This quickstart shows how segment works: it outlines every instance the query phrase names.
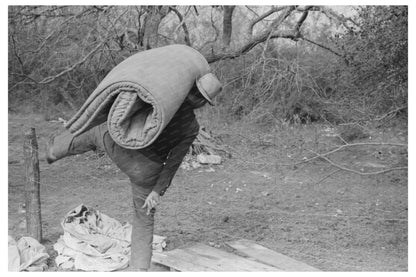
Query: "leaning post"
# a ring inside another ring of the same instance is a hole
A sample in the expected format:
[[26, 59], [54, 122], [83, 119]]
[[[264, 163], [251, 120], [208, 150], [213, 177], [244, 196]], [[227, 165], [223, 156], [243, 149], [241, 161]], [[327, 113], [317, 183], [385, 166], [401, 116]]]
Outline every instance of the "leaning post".
[[40, 175], [38, 153], [38, 141], [37, 143], [35, 128], [31, 127], [30, 130], [26, 131], [24, 137], [24, 142], [23, 146], [25, 167], [25, 194], [26, 216], [26, 223], [28, 235], [36, 239], [41, 243], [42, 237], [41, 212], [40, 193]]

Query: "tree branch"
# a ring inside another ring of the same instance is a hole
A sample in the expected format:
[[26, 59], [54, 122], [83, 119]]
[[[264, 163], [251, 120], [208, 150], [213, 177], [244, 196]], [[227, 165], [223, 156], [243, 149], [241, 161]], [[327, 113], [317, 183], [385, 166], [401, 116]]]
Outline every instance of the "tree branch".
[[352, 27], [347, 25], [347, 23], [348, 21], [352, 23], [354, 26], [358, 27], [359, 25], [351, 18], [347, 18], [340, 14], [339, 14], [332, 10], [323, 6], [319, 6], [318, 9], [320, 11], [325, 14], [328, 18], [334, 18], [338, 21], [342, 23], [343, 26], [347, 29], [351, 29]]
[[257, 45], [270, 39], [281, 38], [298, 39], [298, 33], [294, 30], [276, 30], [279, 25], [288, 17], [295, 8], [294, 6], [288, 6], [290, 7], [285, 7], [285, 9], [270, 25], [267, 29], [260, 34], [252, 38], [237, 50], [232, 52], [223, 52], [218, 54], [212, 53], [205, 56], [209, 64], [221, 60], [228, 59], [232, 59], [240, 56], [246, 53], [252, 49]]
[[[249, 39], [245, 44], [233, 52], [213, 53], [206, 55], [208, 62], [211, 63], [221, 60], [228, 59], [232, 59], [240, 56], [246, 53], [252, 49], [257, 45], [271, 39], [284, 38], [295, 40], [302, 39], [310, 43], [328, 51], [342, 58], [347, 62], [342, 54], [331, 48], [320, 43], [311, 40], [303, 36], [300, 31], [301, 27], [307, 18], [310, 11], [316, 11], [324, 13], [328, 16], [336, 17], [337, 15], [339, 20], [346, 19], [331, 10], [318, 6], [280, 6], [282, 7], [273, 6], [272, 8], [254, 19], [250, 22], [247, 31]], [[253, 28], [258, 23], [276, 12], [281, 12], [276, 19], [274, 19], [267, 29], [258, 35], [253, 37]], [[277, 30], [280, 25], [291, 15], [293, 11], [302, 12], [302, 14], [291, 30]]]
[[345, 144], [325, 153], [318, 154], [310, 158], [308, 158], [298, 162], [290, 164], [280, 164], [283, 166], [292, 166], [304, 163], [306, 163], [320, 157], [326, 156], [332, 154], [341, 150], [348, 147], [365, 146], [387, 146], [404, 147], [408, 147], [408, 145], [407, 144], [389, 143], [353, 143], [351, 144]]
[[215, 31], [215, 37], [213, 39], [206, 41], [200, 48], [199, 46], [199, 51], [200, 51], [207, 45], [211, 43], [213, 43], [218, 40], [219, 34], [219, 30], [215, 25], [215, 23], [213, 19], [213, 14], [211, 9], [211, 15], [210, 17], [211, 25]]
[[382, 120], [390, 115], [401, 111], [405, 109], [407, 109], [407, 104], [406, 106], [402, 106], [391, 111], [387, 113], [382, 116], [375, 119], [377, 121], [378, 121]]
[[85, 56], [80, 60], [64, 70], [54, 76], [50, 76], [45, 78], [37, 83], [40, 84], [46, 84], [51, 82], [63, 75], [71, 71], [78, 66], [82, 64], [93, 54], [101, 47], [104, 45], [105, 41], [103, 41], [100, 43], [95, 47]]
[[300, 32], [300, 27], [302, 26], [308, 15], [309, 11], [312, 7], [313, 6], [307, 6], [303, 12], [300, 18], [296, 24], [295, 29], [296, 29], [299, 34]]
[[209, 64], [220, 60], [229, 59], [233, 59], [238, 57], [246, 53], [252, 49], [260, 43], [265, 42], [268, 38], [272, 39], [281, 38], [295, 39], [298, 37], [292, 31], [288, 31], [284, 30], [280, 31], [273, 32], [269, 38], [269, 34], [262, 34], [254, 38], [235, 51], [231, 52], [226, 52], [215, 54], [216, 53], [211, 53], [205, 56]]
[[[269, 41], [272, 37], [273, 33], [283, 22], [286, 18], [290, 16], [292, 12], [295, 8], [294, 6], [288, 6], [285, 11], [280, 14], [272, 23], [268, 30], [265, 32], [269, 32], [266, 42], [263, 48], [262, 58], [266, 57], [264, 55], [266, 50], [268, 46]], [[296, 40], [299, 35], [300, 34], [298, 29], [301, 27], [299, 25], [299, 28], [295, 28], [293, 32], [293, 40]]]
[[[49, 76], [40, 81], [36, 81], [34, 80], [35, 83], [40, 84], [46, 84], [50, 83], [56, 79], [75, 69], [77, 67], [86, 62], [90, 56], [91, 56], [101, 47], [106, 43], [111, 34], [109, 33], [106, 38], [105, 38], [93, 48], [90, 52], [77, 62], [68, 67], [59, 73], [53, 76]], [[115, 23], [125, 14], [127, 10], [118, 15], [118, 17], [111, 23]], [[29, 78], [32, 80], [34, 79]]]
[[396, 170], [406, 170], [409, 168], [407, 167], [399, 167], [391, 168], [384, 170], [372, 172], [362, 172], [348, 168], [345, 167], [340, 165], [321, 155], [315, 152], [311, 151], [312, 152], [332, 165], [342, 170], [356, 174], [366, 176], [370, 175], [374, 175], [381, 174]]
[[19, 63], [21, 72], [24, 73], [24, 65], [22, 60], [18, 52], [16, 44], [15, 36], [12, 34], [10, 35], [13, 46], [13, 52], [15, 56]]
[[330, 173], [325, 176], [316, 182], [315, 181], [314, 186], [319, 184], [336, 173], [342, 170], [338, 168], [339, 169], [337, 169]]
[[[57, 32], [60, 33], [62, 30], [63, 29], [55, 28], [45, 37], [40, 45], [36, 49], [32, 51], [28, 51], [27, 53], [36, 53], [40, 51], [45, 45], [48, 40]], [[62, 22], [57, 26], [55, 27], [60, 27], [64, 25], [70, 21], [70, 20], [78, 18], [89, 11], [87, 8], [79, 13], [73, 15], [69, 17]]]
[[336, 55], [337, 56], [338, 56], [345, 59], [345, 57], [341, 54], [330, 48], [324, 45], [313, 41], [303, 36], [299, 37], [303, 40], [304, 40], [319, 47], [324, 49]]
[[191, 46], [191, 44], [189, 32], [186, 24], [182, 15], [176, 8], [171, 6], [170, 9], [171, 10], [176, 14], [179, 19], [180, 23], [179, 24], [176, 28], [175, 30], [176, 30], [180, 27], [182, 27], [183, 31], [185, 36], [184, 37], [185, 43], [189, 46]]
[[146, 49], [150, 49], [154, 47], [157, 47], [158, 43], [158, 32], [159, 26], [162, 20], [165, 18], [169, 11], [169, 7], [167, 6], [150, 6], [149, 9], [148, 14], [146, 18], [146, 22], [143, 41], [146, 48]]
[[245, 7], [256, 16], [259, 17], [259, 14], [252, 9], [252, 8], [247, 5]]
[[284, 8], [282, 13], [274, 20], [273, 21], [271, 25], [265, 32], [266, 33], [270, 33], [277, 29], [283, 22], [286, 18], [290, 16], [293, 10], [294, 12], [295, 8], [294, 6], [289, 6]]
[[267, 17], [273, 14], [274, 13], [284, 10], [286, 7], [283, 6], [281, 7], [272, 6], [272, 8], [266, 12], [254, 19], [249, 23], [249, 26], [247, 32], [250, 38], [252, 36], [254, 27], [255, 25]]

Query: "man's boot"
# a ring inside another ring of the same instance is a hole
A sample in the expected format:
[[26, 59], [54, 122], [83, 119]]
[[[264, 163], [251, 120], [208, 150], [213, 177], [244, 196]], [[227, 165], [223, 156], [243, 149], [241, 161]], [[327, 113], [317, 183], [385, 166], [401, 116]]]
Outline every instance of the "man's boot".
[[47, 143], [46, 151], [45, 157], [48, 164], [50, 164], [66, 156], [67, 156], [70, 146], [74, 137], [69, 131], [65, 130], [64, 132], [58, 135], [51, 135]]

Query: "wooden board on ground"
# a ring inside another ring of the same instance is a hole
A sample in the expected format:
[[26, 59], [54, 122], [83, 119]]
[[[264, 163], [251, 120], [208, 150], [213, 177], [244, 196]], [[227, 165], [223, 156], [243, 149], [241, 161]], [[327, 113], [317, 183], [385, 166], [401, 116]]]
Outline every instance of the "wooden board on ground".
[[191, 247], [182, 249], [177, 249], [160, 253], [154, 253], [153, 262], [162, 264], [178, 271], [283, 271], [275, 267], [258, 262], [224, 251], [202, 244], [197, 244]]
[[195, 263], [194, 259], [187, 260], [180, 256], [180, 251], [173, 250], [171, 251], [163, 252], [161, 253], [157, 252], [153, 252], [152, 263], [161, 264], [171, 269], [178, 271], [213, 271], [212, 269], [201, 264]]
[[320, 271], [320, 270], [306, 264], [274, 251], [255, 243], [255, 242], [248, 240], [237, 240], [239, 241], [228, 242], [227, 245], [241, 253], [262, 263], [276, 267], [284, 271]]

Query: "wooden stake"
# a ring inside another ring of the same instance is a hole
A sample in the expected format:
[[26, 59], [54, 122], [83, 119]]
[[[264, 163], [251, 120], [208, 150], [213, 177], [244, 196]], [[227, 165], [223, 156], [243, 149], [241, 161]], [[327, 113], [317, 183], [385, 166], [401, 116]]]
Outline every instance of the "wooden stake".
[[38, 141], [37, 143], [35, 128], [32, 128], [25, 133], [25, 136], [23, 148], [24, 153], [25, 169], [26, 177], [25, 192], [26, 214], [26, 223], [28, 235], [36, 239], [41, 243], [42, 237], [41, 212], [40, 195], [40, 175], [38, 153]]

